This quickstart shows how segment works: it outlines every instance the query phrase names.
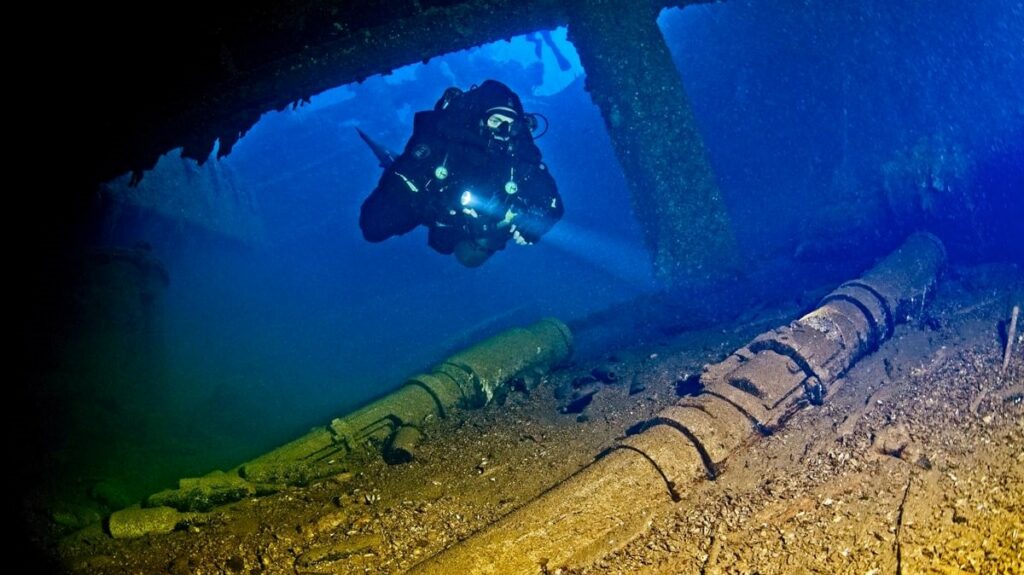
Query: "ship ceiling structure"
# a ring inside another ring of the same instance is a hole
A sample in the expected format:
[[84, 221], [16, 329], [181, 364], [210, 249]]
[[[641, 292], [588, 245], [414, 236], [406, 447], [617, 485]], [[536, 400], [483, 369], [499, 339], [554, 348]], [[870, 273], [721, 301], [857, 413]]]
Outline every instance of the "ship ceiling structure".
[[[90, 75], [90, 85], [73, 89], [75, 105], [54, 107], [63, 128], [61, 145], [76, 150], [74, 172], [85, 188], [130, 172], [137, 179], [154, 166], [160, 156], [176, 149], [199, 162], [227, 154], [264, 113], [302, 104], [320, 92], [452, 52], [539, 30], [568, 26], [571, 40], [579, 46], [589, 89], [600, 108], [629, 185], [656, 272], [669, 281], [727, 268], [733, 246], [725, 211], [679, 78], [656, 22], [660, 10], [699, 2], [656, 0], [439, 0], [335, 2], [322, 0], [291, 2], [258, 0], [242, 9], [222, 4], [179, 4], [158, 14], [149, 5], [124, 8], [76, 8], [90, 13], [68, 14], [60, 33], [73, 46], [57, 64]], [[683, 118], [674, 131], [657, 130], [648, 120], [667, 117]], [[75, 26], [88, 16], [93, 26]]]

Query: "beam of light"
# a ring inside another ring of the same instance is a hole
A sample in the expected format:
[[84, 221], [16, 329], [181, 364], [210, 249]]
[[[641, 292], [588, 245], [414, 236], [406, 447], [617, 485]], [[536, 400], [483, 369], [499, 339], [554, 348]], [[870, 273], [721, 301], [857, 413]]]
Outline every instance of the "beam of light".
[[[654, 291], [659, 287], [653, 275], [648, 252], [636, 242], [581, 226], [569, 221], [562, 220], [543, 238], [542, 243], [555, 249], [617, 280], [638, 292]], [[467, 189], [460, 196], [461, 207], [472, 209], [478, 216], [493, 220], [500, 220], [506, 216], [506, 206], [492, 198], [483, 198], [473, 193], [471, 189]], [[514, 217], [510, 223], [515, 223]]]
[[541, 244], [557, 250], [617, 280], [640, 293], [655, 291], [660, 287], [654, 277], [649, 254], [640, 243], [585, 227], [563, 219], [550, 232], [543, 237]]
[[508, 209], [498, 198], [486, 196], [481, 196], [473, 192], [472, 188], [467, 188], [461, 193], [459, 201], [462, 208], [467, 209], [471, 209], [476, 215], [471, 217], [483, 217], [488, 220], [499, 221], [505, 218]]

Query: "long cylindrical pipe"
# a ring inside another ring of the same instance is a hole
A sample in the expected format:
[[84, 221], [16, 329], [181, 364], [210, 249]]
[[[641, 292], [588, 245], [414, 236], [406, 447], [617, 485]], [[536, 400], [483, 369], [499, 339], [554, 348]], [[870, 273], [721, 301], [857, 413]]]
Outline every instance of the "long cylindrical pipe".
[[928, 294], [932, 293], [946, 257], [944, 247], [934, 235], [916, 234], [859, 279], [844, 284], [825, 297], [818, 308], [787, 326], [762, 334], [718, 364], [707, 366], [701, 376], [703, 391], [661, 411], [643, 427], [585, 469], [477, 535], [420, 564], [411, 571], [418, 575], [449, 573], [531, 575], [561, 567], [581, 567], [618, 548], [644, 529], [649, 516], [660, 504], [678, 499], [687, 485], [703, 477], [716, 477], [729, 455], [744, 442], [780, 427], [794, 412], [807, 405], [820, 403], [846, 370], [892, 335], [894, 326], [920, 312]]
[[510, 329], [448, 358], [430, 372], [412, 377], [398, 390], [324, 426], [315, 428], [305, 435], [226, 473], [216, 472], [203, 477], [181, 479], [178, 487], [152, 495], [146, 501], [146, 506], [168, 506], [182, 511], [206, 510], [215, 505], [237, 500], [251, 494], [275, 489], [282, 484], [302, 484], [343, 471], [350, 465], [352, 454], [387, 450], [387, 459], [395, 463], [407, 460], [430, 422], [449, 416], [460, 409], [478, 408], [506, 393], [510, 382], [517, 378], [535, 378], [567, 360], [572, 352], [572, 335], [565, 323], [553, 318], [547, 318], [526, 327]]
[[334, 419], [327, 427], [315, 429], [305, 436], [243, 465], [240, 473], [250, 481], [298, 483], [325, 476], [344, 467], [349, 454], [369, 448], [375, 450], [386, 444], [391, 436], [404, 426], [420, 427], [434, 419], [444, 418], [457, 408], [478, 408], [507, 392], [507, 383], [518, 377], [527, 377], [546, 372], [569, 357], [572, 349], [572, 336], [568, 327], [558, 319], [548, 318], [526, 327], [507, 330], [445, 360], [430, 373], [412, 377], [401, 389], [342, 418]]

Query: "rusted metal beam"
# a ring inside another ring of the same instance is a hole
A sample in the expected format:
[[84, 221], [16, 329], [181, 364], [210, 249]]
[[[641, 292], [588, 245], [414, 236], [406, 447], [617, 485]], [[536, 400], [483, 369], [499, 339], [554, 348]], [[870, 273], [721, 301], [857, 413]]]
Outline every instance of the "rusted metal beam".
[[670, 284], [711, 284], [734, 266], [735, 251], [730, 222], [681, 79], [656, 20], [661, 7], [624, 0], [572, 0], [569, 18], [569, 38], [575, 45], [586, 73], [586, 86], [602, 114], [632, 192], [634, 211], [642, 226], [657, 276]]

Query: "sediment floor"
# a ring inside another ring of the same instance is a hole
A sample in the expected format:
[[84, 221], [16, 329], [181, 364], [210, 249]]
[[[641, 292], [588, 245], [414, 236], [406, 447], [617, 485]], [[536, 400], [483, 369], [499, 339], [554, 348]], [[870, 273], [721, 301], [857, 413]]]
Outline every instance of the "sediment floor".
[[[800, 411], [782, 431], [749, 444], [731, 456], [718, 479], [694, 484], [679, 502], [653, 509], [651, 525], [644, 534], [580, 571], [538, 566], [538, 573], [738, 574], [847, 573], [1024, 573], [1024, 356], [1018, 347], [1006, 372], [1002, 371], [1003, 337], [999, 330], [1014, 303], [1023, 303], [1024, 277], [1019, 269], [993, 266], [950, 270], [931, 304], [832, 388], [824, 406]], [[589, 463], [631, 427], [676, 400], [687, 378], [767, 329], [797, 317], [799, 310], [776, 309], [710, 330], [692, 332], [583, 360], [554, 373], [530, 393], [514, 392], [506, 401], [439, 424], [410, 464], [390, 466], [375, 458], [348, 472], [299, 488], [222, 507], [175, 533], [115, 541], [98, 525], [63, 539], [58, 552], [68, 572], [87, 574], [157, 573], [190, 574], [400, 573], [507, 514]], [[591, 404], [580, 413], [564, 413], [565, 393], [596, 367], [614, 371], [617, 381], [599, 383]]]

